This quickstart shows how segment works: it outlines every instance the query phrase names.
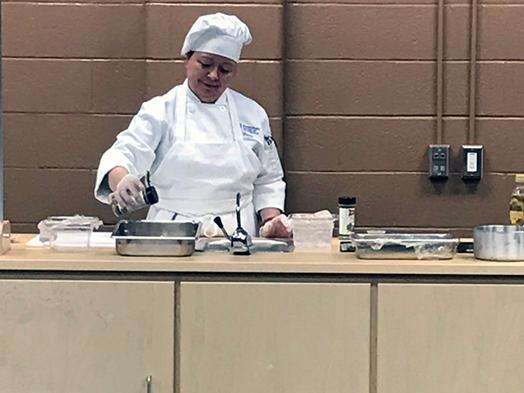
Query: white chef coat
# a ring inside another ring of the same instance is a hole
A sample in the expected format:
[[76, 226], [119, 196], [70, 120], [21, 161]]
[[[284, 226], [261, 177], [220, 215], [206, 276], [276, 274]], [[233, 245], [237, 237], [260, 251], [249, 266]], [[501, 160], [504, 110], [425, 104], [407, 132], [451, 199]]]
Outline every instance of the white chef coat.
[[150, 170], [152, 183], [158, 191], [159, 203], [150, 207], [147, 219], [201, 220], [208, 224], [217, 215], [221, 217], [229, 233], [236, 228], [234, 209], [236, 192], [241, 192], [242, 226], [254, 236], [256, 232], [256, 212], [267, 207], [284, 208], [285, 186], [282, 169], [274, 141], [271, 137], [268, 117], [263, 108], [254, 101], [229, 88], [214, 104], [202, 103], [189, 89], [186, 80], [183, 84], [175, 87], [164, 95], [154, 98], [143, 104], [138, 114], [134, 116], [127, 130], [120, 133], [112, 147], [102, 156], [97, 175], [95, 195], [102, 202], [109, 203], [108, 196], [111, 192], [105, 179], [108, 172], [116, 166], [124, 166], [132, 175], [141, 176]]

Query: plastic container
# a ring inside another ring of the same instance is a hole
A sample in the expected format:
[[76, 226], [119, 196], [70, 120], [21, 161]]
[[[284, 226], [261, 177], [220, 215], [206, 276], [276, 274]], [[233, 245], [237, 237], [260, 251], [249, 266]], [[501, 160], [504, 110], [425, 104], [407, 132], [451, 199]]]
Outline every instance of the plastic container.
[[511, 196], [509, 209], [510, 221], [511, 224], [524, 224], [524, 174], [517, 174], [515, 177], [515, 181], [516, 185], [513, 191]]
[[330, 249], [331, 247], [334, 225], [333, 216], [328, 210], [316, 213], [302, 213], [292, 214], [290, 217], [293, 230], [293, 239], [295, 250], [306, 249]]
[[58, 251], [65, 251], [89, 248], [91, 240], [91, 235], [93, 231], [91, 226], [87, 224], [82, 225], [75, 225], [63, 226], [55, 228], [54, 231], [55, 236], [51, 238], [50, 243], [51, 248]]
[[59, 243], [64, 243], [66, 238], [72, 238], [73, 234], [77, 232], [76, 238], [81, 238], [85, 239], [87, 232], [91, 233], [94, 229], [98, 229], [103, 223], [98, 217], [78, 215], [72, 216], [50, 216], [38, 223], [39, 235], [40, 242], [49, 242], [51, 246], [60, 233], [61, 237]]

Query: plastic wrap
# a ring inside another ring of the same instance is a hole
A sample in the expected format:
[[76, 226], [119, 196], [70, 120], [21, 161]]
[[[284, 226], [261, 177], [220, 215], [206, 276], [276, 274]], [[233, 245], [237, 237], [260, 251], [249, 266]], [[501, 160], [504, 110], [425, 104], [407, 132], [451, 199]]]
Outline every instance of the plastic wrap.
[[[43, 242], [51, 242], [51, 244], [56, 243], [61, 237], [71, 239], [77, 234], [77, 240], [82, 237], [88, 243], [83, 246], [89, 246], [89, 238], [92, 231], [99, 228], [104, 223], [97, 217], [78, 215], [72, 216], [51, 216], [39, 222], [37, 226], [39, 230], [39, 239]], [[83, 239], [79, 242], [84, 243]]]
[[365, 234], [357, 233], [352, 237], [356, 247], [356, 254], [358, 258], [368, 259], [451, 259], [455, 255], [457, 247], [459, 241], [450, 234], [430, 233], [369, 233]]

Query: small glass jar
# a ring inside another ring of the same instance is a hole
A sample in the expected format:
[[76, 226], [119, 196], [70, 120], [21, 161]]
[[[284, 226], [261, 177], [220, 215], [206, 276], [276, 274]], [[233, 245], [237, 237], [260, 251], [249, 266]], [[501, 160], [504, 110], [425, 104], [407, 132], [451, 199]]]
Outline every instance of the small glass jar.
[[346, 252], [355, 251], [355, 247], [351, 237], [354, 231], [356, 212], [356, 205], [357, 201], [356, 197], [350, 196], [341, 196], [338, 198], [339, 216], [339, 230], [340, 252]]

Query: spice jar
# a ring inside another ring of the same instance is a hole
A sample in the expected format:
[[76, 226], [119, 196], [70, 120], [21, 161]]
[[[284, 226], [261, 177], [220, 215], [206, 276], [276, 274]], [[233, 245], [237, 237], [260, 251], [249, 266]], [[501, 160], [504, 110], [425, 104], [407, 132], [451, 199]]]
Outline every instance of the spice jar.
[[524, 224], [524, 174], [517, 174], [515, 177], [515, 182], [516, 184], [511, 196], [509, 210], [510, 216], [510, 220], [511, 224]]
[[338, 198], [339, 214], [339, 232], [340, 252], [346, 252], [355, 251], [355, 247], [351, 237], [354, 231], [356, 210], [356, 197], [350, 196], [341, 196]]

